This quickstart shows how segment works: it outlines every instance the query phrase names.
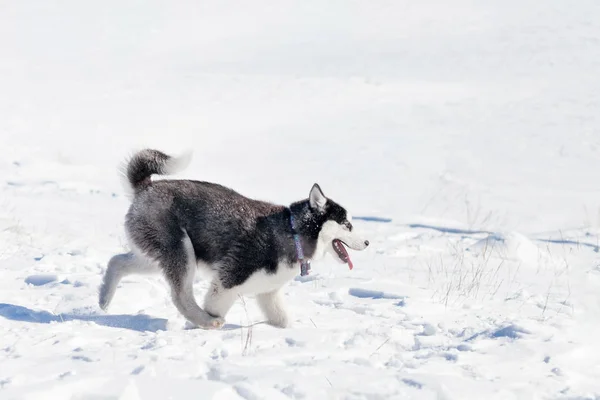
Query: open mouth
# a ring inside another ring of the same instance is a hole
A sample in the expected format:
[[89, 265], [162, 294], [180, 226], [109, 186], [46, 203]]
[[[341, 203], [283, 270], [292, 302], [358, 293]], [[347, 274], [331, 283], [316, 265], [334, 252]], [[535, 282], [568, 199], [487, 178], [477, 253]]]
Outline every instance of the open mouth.
[[345, 245], [342, 241], [338, 239], [333, 239], [332, 244], [333, 248], [340, 259], [344, 263], [348, 264], [350, 270], [354, 269], [353, 268], [353, 265], [349, 255], [346, 249]]

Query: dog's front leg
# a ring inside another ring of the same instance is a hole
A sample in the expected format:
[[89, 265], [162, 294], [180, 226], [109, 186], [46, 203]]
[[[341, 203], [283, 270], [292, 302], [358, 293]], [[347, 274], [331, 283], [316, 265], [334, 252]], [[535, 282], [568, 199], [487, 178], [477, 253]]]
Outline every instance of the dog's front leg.
[[256, 298], [261, 309], [270, 324], [277, 327], [284, 328], [289, 325], [289, 319], [283, 303], [282, 295], [280, 289], [266, 293], [258, 294]]
[[236, 300], [237, 295], [235, 291], [231, 289], [224, 289], [219, 280], [215, 279], [212, 283], [205, 297], [204, 306], [204, 310], [214, 317], [219, 317], [224, 318]]

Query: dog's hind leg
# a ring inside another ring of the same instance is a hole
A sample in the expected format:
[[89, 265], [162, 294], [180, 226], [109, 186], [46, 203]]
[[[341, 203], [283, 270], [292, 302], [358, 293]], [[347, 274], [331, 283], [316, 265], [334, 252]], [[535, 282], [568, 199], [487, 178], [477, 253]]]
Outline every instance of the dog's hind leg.
[[109, 262], [100, 287], [99, 298], [99, 305], [104, 311], [108, 308], [113, 298], [120, 280], [127, 275], [136, 274], [145, 274], [158, 273], [159, 269], [155, 266], [131, 252], [124, 254], [120, 254], [113, 256]]
[[258, 304], [270, 324], [277, 327], [284, 328], [288, 326], [289, 322], [287, 313], [283, 304], [282, 296], [280, 290], [258, 294], [256, 297]]
[[160, 260], [166, 278], [171, 288], [172, 299], [177, 309], [188, 321], [201, 328], [206, 329], [216, 329], [222, 327], [224, 323], [224, 319], [219, 317], [214, 317], [198, 306], [193, 293], [193, 286], [195, 274], [197, 267], [194, 250], [190, 240], [186, 233], [181, 242], [182, 246], [177, 246], [179, 249], [173, 249]]

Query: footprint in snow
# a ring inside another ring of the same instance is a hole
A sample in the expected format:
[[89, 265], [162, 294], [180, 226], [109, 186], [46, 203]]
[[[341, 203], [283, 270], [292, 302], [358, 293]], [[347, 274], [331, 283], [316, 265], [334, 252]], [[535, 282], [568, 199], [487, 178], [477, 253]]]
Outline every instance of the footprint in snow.
[[492, 331], [488, 330], [476, 333], [464, 341], [470, 342], [477, 338], [482, 336], [494, 339], [500, 338], [519, 339], [524, 337], [524, 335], [531, 334], [531, 332], [524, 328], [517, 325], [512, 324]]
[[407, 385], [413, 387], [417, 389], [421, 389], [423, 388], [423, 384], [420, 383], [415, 380], [406, 378], [401, 380], [403, 381], [402, 382]]
[[400, 300], [393, 304], [399, 307], [406, 307], [406, 296], [403, 296], [381, 291], [372, 290], [357, 288], [351, 288], [348, 290], [348, 294], [354, 297], [362, 299], [372, 299], [376, 300], [381, 299]]
[[289, 338], [289, 337], [285, 339], [285, 341], [288, 345], [290, 347], [304, 347], [306, 343], [298, 341], [292, 338]]
[[138, 375], [142, 372], [144, 371], [145, 367], [144, 365], [141, 365], [132, 370], [131, 375]]
[[53, 274], [40, 274], [36, 275], [33, 275], [29, 276], [25, 279], [25, 283], [30, 285], [37, 286], [41, 286], [45, 285], [49, 283], [55, 282], [58, 280], [58, 276]]
[[348, 290], [348, 294], [354, 297], [364, 299], [368, 298], [369, 299], [385, 299], [400, 300], [404, 303], [405, 296], [398, 295], [386, 292], [380, 291], [372, 290], [357, 288], [351, 288]]
[[70, 357], [74, 360], [77, 360], [87, 362], [92, 362], [94, 361], [90, 358], [82, 355], [76, 355], [78, 356], [74, 356]]

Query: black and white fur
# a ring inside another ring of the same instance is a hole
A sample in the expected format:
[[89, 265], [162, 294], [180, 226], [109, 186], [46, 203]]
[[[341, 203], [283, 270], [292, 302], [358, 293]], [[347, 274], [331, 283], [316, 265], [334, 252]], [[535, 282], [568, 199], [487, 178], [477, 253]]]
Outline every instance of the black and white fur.
[[[179, 312], [191, 323], [204, 329], [219, 328], [224, 324], [224, 317], [239, 295], [255, 294], [259, 305], [271, 325], [286, 327], [289, 321], [282, 299], [281, 288], [298, 274], [300, 270], [290, 219], [293, 214], [305, 257], [314, 260], [330, 252], [339, 262], [344, 262], [333, 249], [332, 240], [339, 239], [348, 247], [357, 250], [364, 250], [370, 243], [357, 235], [351, 224], [351, 218], [345, 209], [325, 196], [317, 184], [313, 186], [308, 199], [296, 202], [287, 207], [247, 198], [226, 187], [212, 183], [188, 180], [151, 180], [152, 175], [172, 174], [186, 167], [192, 155], [175, 158], [156, 150], [147, 149], [136, 153], [125, 166], [124, 175], [132, 196], [132, 203], [126, 216], [125, 229], [131, 249], [129, 253], [116, 255], [109, 261], [100, 290], [99, 305], [104, 311], [109, 306], [121, 278], [131, 274], [162, 273], [170, 286], [172, 299]], [[198, 305], [193, 295], [193, 283], [197, 267], [202, 267], [212, 272], [212, 282], [204, 300], [203, 309]]]

